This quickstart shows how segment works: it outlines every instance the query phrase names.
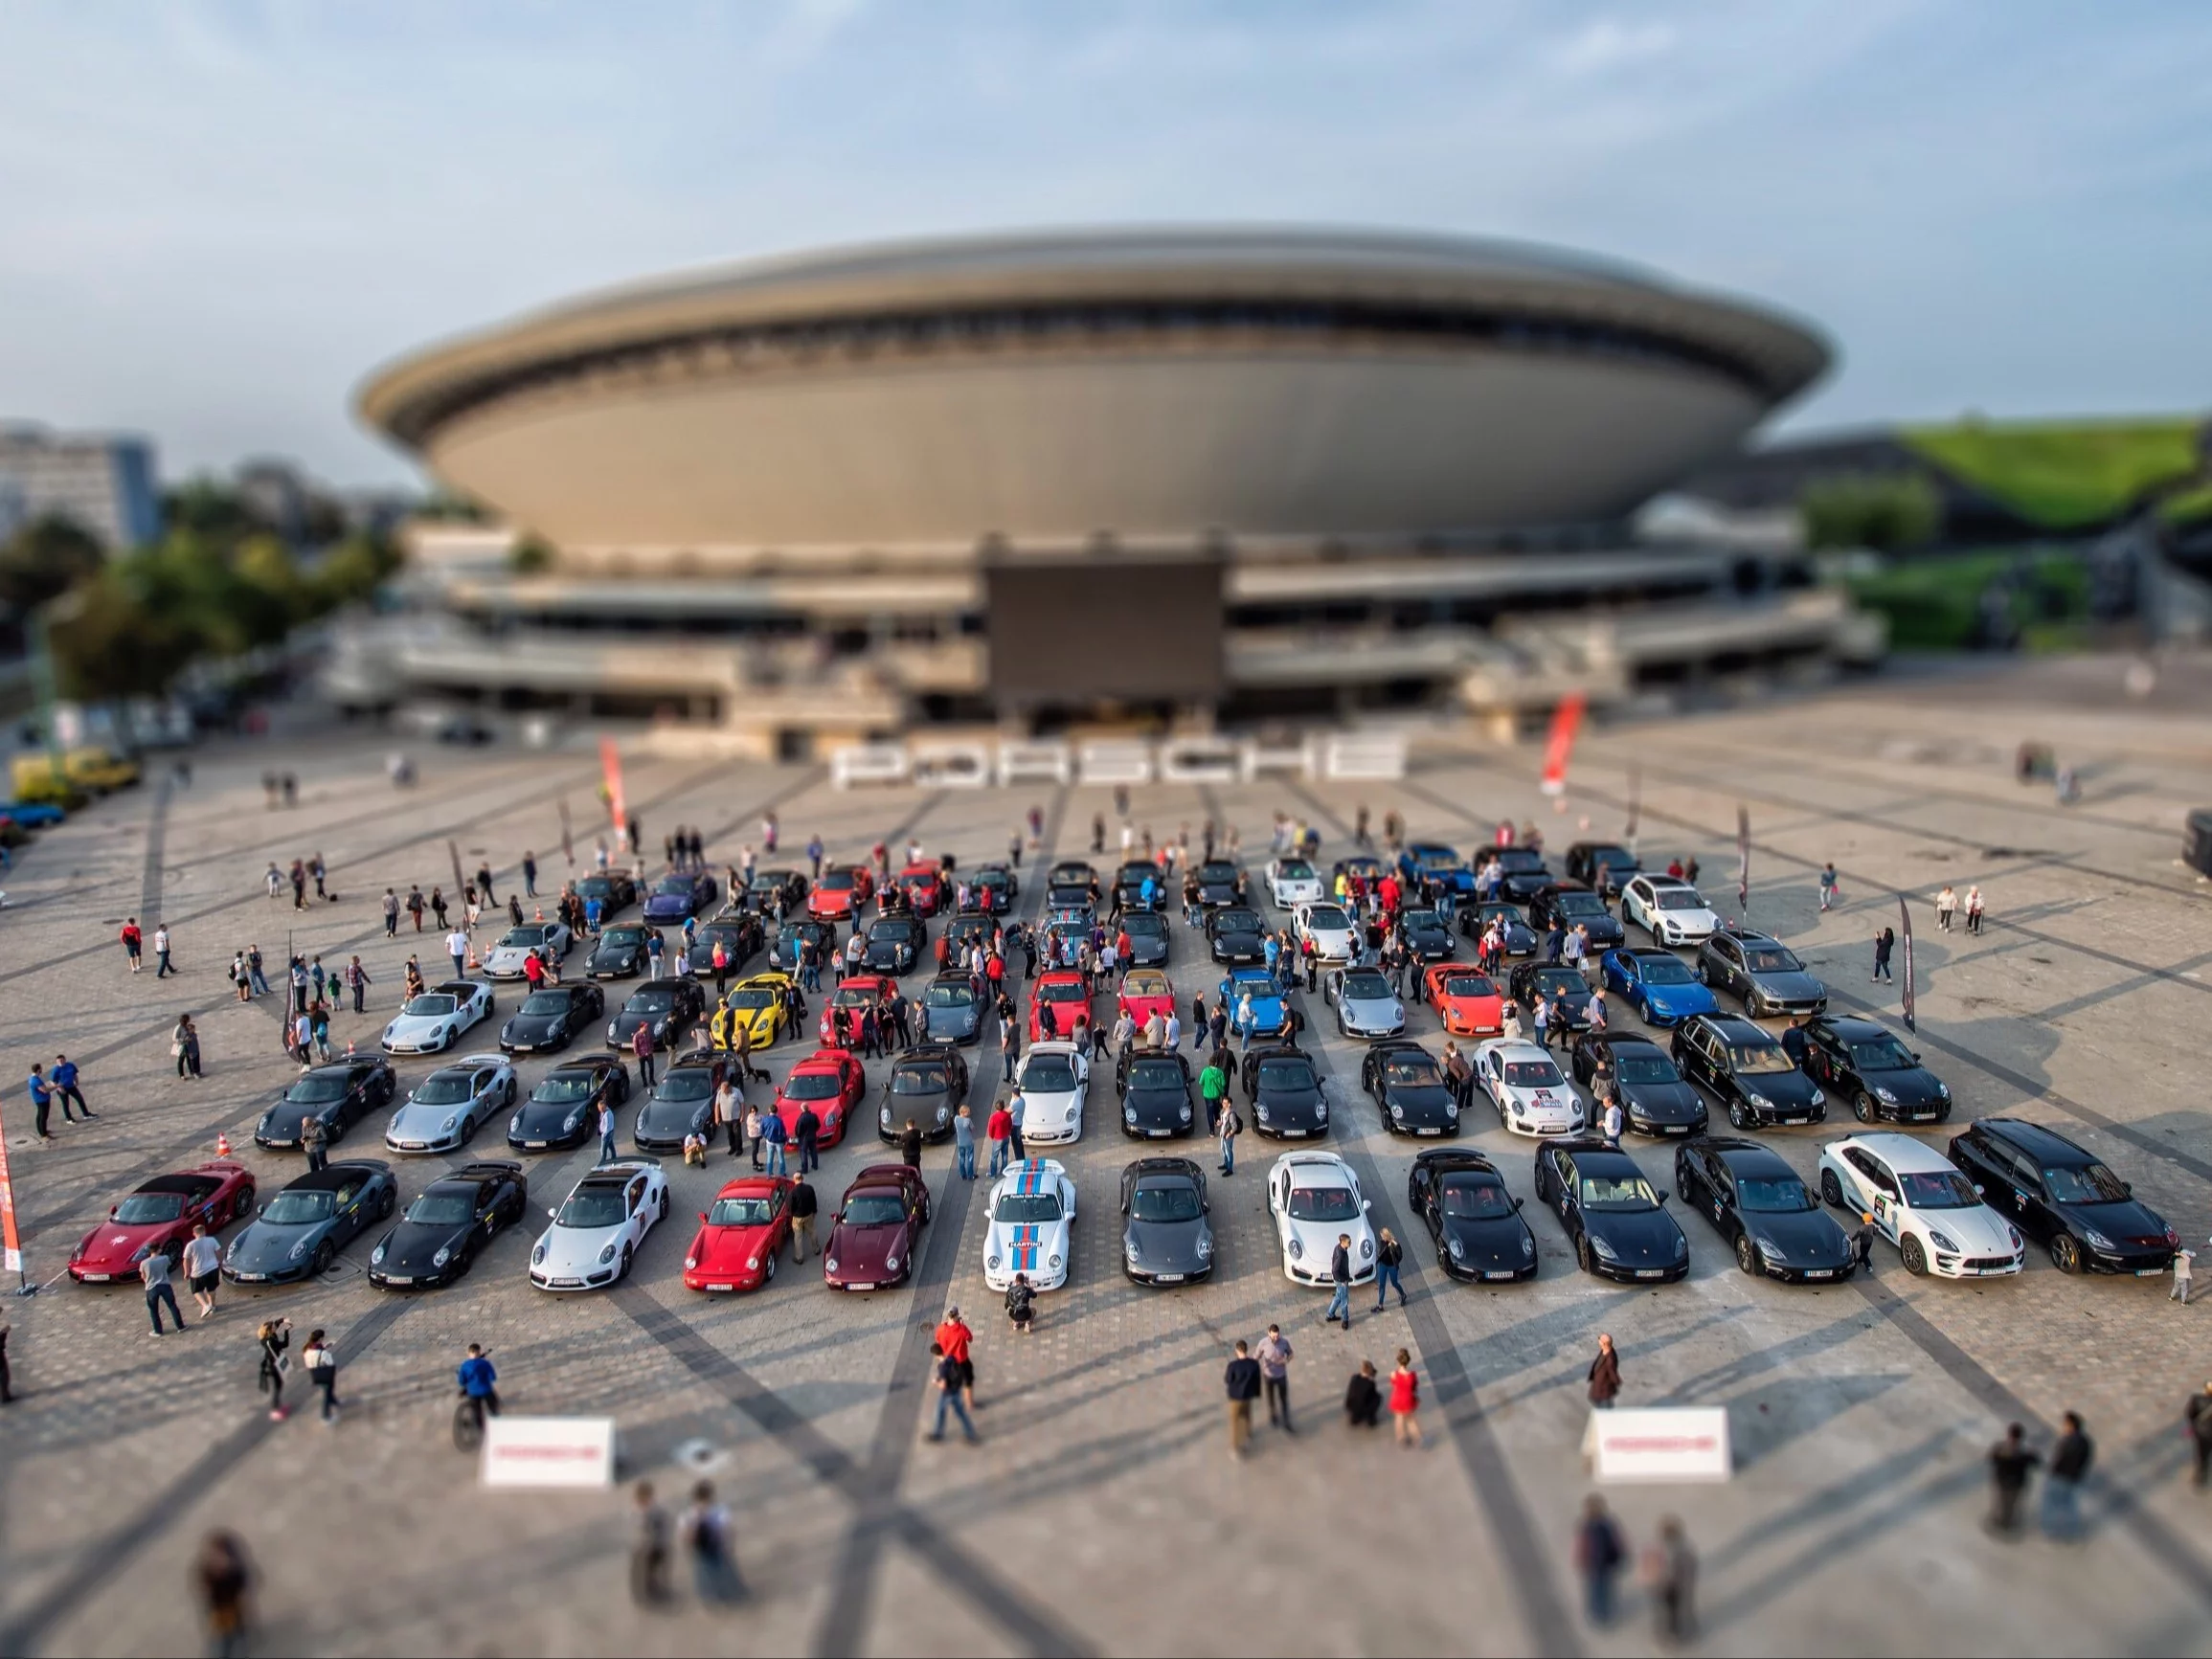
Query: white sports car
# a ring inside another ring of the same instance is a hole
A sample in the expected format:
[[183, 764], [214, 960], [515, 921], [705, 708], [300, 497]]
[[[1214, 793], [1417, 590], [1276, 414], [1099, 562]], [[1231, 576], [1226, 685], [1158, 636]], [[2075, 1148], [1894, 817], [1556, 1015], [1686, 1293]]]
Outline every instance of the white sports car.
[[512, 980], [526, 977], [526, 961], [534, 951], [549, 954], [556, 961], [566, 957], [573, 946], [573, 936], [566, 925], [556, 922], [532, 922], [510, 928], [482, 961], [482, 971], [488, 978]]
[[512, 1065], [501, 1054], [478, 1054], [461, 1058], [437, 1069], [418, 1085], [389, 1121], [385, 1141], [388, 1150], [409, 1153], [445, 1153], [465, 1145], [481, 1125], [516, 1101], [517, 1082]]
[[1326, 894], [1323, 884], [1311, 863], [1302, 859], [1285, 858], [1271, 862], [1266, 870], [1266, 879], [1272, 900], [1277, 908], [1285, 909], [1321, 902]]
[[1285, 1276], [1297, 1284], [1331, 1286], [1333, 1254], [1341, 1236], [1348, 1236], [1353, 1284], [1368, 1282], [1375, 1272], [1375, 1239], [1367, 1216], [1372, 1204], [1362, 1197], [1356, 1174], [1341, 1156], [1321, 1150], [1285, 1153], [1271, 1165], [1267, 1201], [1276, 1228]]
[[657, 1159], [635, 1157], [598, 1166], [587, 1173], [552, 1215], [553, 1221], [531, 1248], [530, 1281], [538, 1288], [558, 1292], [601, 1289], [628, 1275], [637, 1250], [653, 1226], [670, 1213], [667, 1180]]
[[1073, 1142], [1081, 1136], [1089, 1076], [1088, 1055], [1070, 1041], [1043, 1041], [1030, 1045], [1018, 1069], [1017, 1086], [1025, 1103], [1022, 1127], [1023, 1144]]
[[984, 1256], [985, 1281], [990, 1289], [1003, 1292], [1010, 1287], [1016, 1272], [1025, 1274], [1035, 1290], [1058, 1289], [1066, 1282], [1072, 1250], [1072, 1228], [1076, 1207], [1075, 1189], [1063, 1165], [1054, 1160], [1031, 1158], [1010, 1166], [990, 1190]]
[[461, 1034], [490, 1016], [495, 1006], [491, 985], [480, 981], [456, 980], [440, 983], [409, 999], [383, 1031], [380, 1046], [391, 1054], [426, 1054], [445, 1051], [454, 1045]]
[[1722, 927], [1721, 917], [1708, 907], [1696, 888], [1685, 881], [1661, 874], [1637, 874], [1622, 888], [1621, 907], [1623, 920], [1643, 928], [1656, 943], [1665, 946], [1701, 945]]
[[1320, 958], [1325, 962], [1349, 962], [1355, 954], [1358, 943], [1356, 930], [1344, 910], [1335, 904], [1317, 903], [1296, 907], [1293, 913], [1295, 930], [1301, 941], [1311, 940]]
[[1508, 1131], [1536, 1137], [1577, 1133], [1585, 1125], [1585, 1105], [1574, 1086], [1546, 1048], [1528, 1041], [1501, 1038], [1482, 1042], [1476, 1046], [1474, 1064], [1477, 1077]]
[[1828, 1203], [1872, 1215], [1876, 1229], [1899, 1247], [1904, 1265], [1912, 1273], [1958, 1279], [2014, 1275], [2023, 1269], [2025, 1243], [2020, 1232], [1981, 1199], [1979, 1190], [1945, 1157], [1905, 1132], [1874, 1132], [1847, 1137], [1823, 1146], [1818, 1163], [1820, 1191]]

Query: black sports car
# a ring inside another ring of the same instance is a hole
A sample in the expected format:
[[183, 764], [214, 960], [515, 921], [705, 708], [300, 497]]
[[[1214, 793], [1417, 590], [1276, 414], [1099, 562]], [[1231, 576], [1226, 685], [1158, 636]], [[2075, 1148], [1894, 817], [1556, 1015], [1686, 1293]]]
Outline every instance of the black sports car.
[[955, 1120], [970, 1090], [968, 1064], [954, 1046], [934, 1044], [907, 1050], [894, 1061], [880, 1102], [876, 1124], [879, 1139], [896, 1143], [911, 1120], [926, 1141], [939, 1141], [953, 1136]]
[[1809, 1020], [1802, 1029], [1805, 1049], [1800, 1066], [1814, 1080], [1850, 1103], [1859, 1122], [1942, 1122], [1950, 1115], [1952, 1101], [1950, 1088], [1920, 1064], [1920, 1057], [1879, 1022], [1864, 1018], [1822, 1016]]
[[1205, 930], [1209, 942], [1209, 953], [1213, 962], [1230, 965], [1265, 961], [1263, 923], [1255, 912], [1240, 904], [1210, 909], [1206, 912]]
[[665, 1052], [679, 1042], [705, 1014], [706, 997], [702, 986], [688, 978], [662, 978], [640, 984], [607, 1024], [605, 1042], [610, 1048], [628, 1050], [640, 1026], [649, 1027], [656, 1052]]
[[696, 915], [716, 900], [720, 887], [712, 876], [700, 872], [671, 872], [660, 879], [646, 896], [643, 912], [646, 920], [679, 925], [685, 918]]
[[1856, 1261], [1851, 1240], [1787, 1162], [1772, 1150], [1752, 1141], [1729, 1137], [1700, 1137], [1678, 1148], [1675, 1163], [1676, 1187], [1685, 1206], [1697, 1208], [1731, 1246], [1739, 1267], [1748, 1274], [1801, 1283], [1849, 1279]]
[[448, 1284], [464, 1274], [501, 1228], [521, 1222], [527, 1210], [527, 1180], [520, 1163], [488, 1160], [470, 1163], [428, 1185], [371, 1252], [368, 1281], [379, 1289], [429, 1289]]
[[1689, 1267], [1687, 1239], [1663, 1206], [1666, 1195], [1655, 1192], [1633, 1158], [1607, 1141], [1587, 1138], [1550, 1139], [1540, 1143], [1535, 1165], [1535, 1192], [1538, 1201], [1554, 1210], [1576, 1249], [1578, 1264], [1586, 1273], [1624, 1282], [1667, 1282], [1686, 1277]]
[[697, 930], [695, 942], [688, 952], [689, 965], [694, 975], [711, 978], [713, 973], [713, 951], [719, 942], [727, 953], [727, 970], [734, 977], [765, 945], [765, 932], [757, 916], [747, 910], [728, 908]]
[[926, 924], [916, 916], [881, 916], [868, 929], [862, 966], [866, 972], [893, 976], [903, 975], [914, 968], [927, 942]]
[[964, 974], [944, 974], [934, 979], [919, 998], [920, 1038], [924, 1042], [967, 1045], [980, 1042], [986, 1006], [973, 980]]
[[1246, 904], [1246, 876], [1235, 863], [1226, 860], [1210, 860], [1201, 863], [1196, 872], [1199, 903], [1208, 908], [1230, 906], [1240, 906]]
[[[1160, 866], [1151, 860], [1126, 861], [1116, 873], [1113, 894], [1117, 907], [1123, 910], [1158, 908], [1165, 896], [1165, 885], [1162, 878]], [[1144, 900], [1144, 886], [1149, 881], [1152, 886], [1152, 899], [1148, 906]]]
[[1239, 1069], [1242, 1087], [1253, 1104], [1253, 1127], [1261, 1134], [1275, 1138], [1306, 1138], [1328, 1133], [1328, 1109], [1321, 1080], [1310, 1055], [1292, 1045], [1255, 1048], [1244, 1056]]
[[617, 1107], [628, 1099], [631, 1086], [627, 1069], [619, 1058], [609, 1055], [588, 1055], [561, 1062], [542, 1080], [510, 1117], [508, 1138], [509, 1145], [524, 1150], [569, 1149], [582, 1144], [597, 1132], [597, 1114], [601, 1104]]
[[[1564, 1008], [1567, 1030], [1577, 1031], [1589, 1028], [1591, 987], [1581, 972], [1568, 966], [1530, 961], [1514, 965], [1509, 977], [1510, 994], [1522, 1012], [1524, 1029], [1533, 1031], [1532, 1014], [1538, 997], [1548, 1004], [1556, 996]], [[1554, 1034], [1559, 1030], [1555, 1016]]]
[[1594, 953], [1622, 944], [1626, 940], [1623, 927], [1595, 891], [1579, 884], [1552, 883], [1537, 894], [1529, 906], [1528, 918], [1533, 930], [1547, 931], [1556, 920], [1564, 932], [1581, 926]]
[[1157, 1286], [1181, 1284], [1203, 1279], [1211, 1272], [1215, 1247], [1208, 1220], [1206, 1177], [1193, 1161], [1182, 1158], [1145, 1157], [1128, 1164], [1122, 1174], [1120, 1210], [1127, 1219], [1124, 1229], [1124, 1267], [1132, 1281]]
[[967, 878], [972, 901], [976, 908], [993, 916], [1008, 912], [1019, 896], [1019, 880], [1014, 871], [1004, 863], [990, 863], [976, 868]]
[[600, 900], [600, 924], [638, 902], [634, 880], [627, 874], [612, 871], [594, 873], [576, 883], [576, 894], [587, 905], [595, 896]]
[[819, 960], [826, 967], [837, 949], [837, 935], [834, 924], [810, 917], [801, 917], [786, 921], [779, 927], [771, 953], [771, 966], [788, 972], [797, 973], [801, 947], [803, 942], [812, 941], [819, 953]]
[[1496, 864], [1501, 872], [1502, 897], [1515, 903], [1524, 903], [1532, 899], [1556, 879], [1546, 866], [1540, 852], [1526, 847], [1507, 847], [1479, 854], [1477, 874], [1479, 883], [1488, 865]]
[[1506, 925], [1506, 953], [1508, 957], [1530, 956], [1536, 950], [1537, 938], [1520, 908], [1515, 905], [1501, 900], [1461, 906], [1456, 910], [1459, 932], [1470, 937], [1478, 937], [1487, 930], [1494, 919], [1502, 916]]
[[348, 1159], [302, 1175], [261, 1204], [256, 1219], [233, 1238], [222, 1258], [221, 1273], [229, 1282], [250, 1284], [297, 1282], [327, 1271], [340, 1249], [370, 1225], [394, 1212], [397, 1188], [390, 1165], [380, 1160]]
[[1193, 1132], [1192, 1075], [1187, 1058], [1180, 1052], [1132, 1051], [1117, 1063], [1116, 1087], [1121, 1101], [1121, 1121], [1124, 1133], [1135, 1138], [1167, 1138]]
[[1422, 1136], [1456, 1136], [1459, 1132], [1459, 1110], [1452, 1088], [1438, 1062], [1416, 1041], [1388, 1041], [1369, 1049], [1362, 1060], [1361, 1084], [1380, 1109], [1386, 1129], [1395, 1133]]
[[787, 911], [801, 906], [806, 897], [810, 885], [805, 874], [785, 867], [756, 870], [738, 902], [746, 908], [765, 916], [774, 915], [779, 895]]
[[1591, 1033], [1585, 1034], [1572, 1044], [1572, 1073], [1577, 1082], [1592, 1091], [1601, 1072], [1609, 1073], [1629, 1130], [1660, 1138], [1703, 1133], [1709, 1116], [1704, 1099], [1663, 1050], [1646, 1037], [1625, 1033]]
[[616, 979], [637, 977], [645, 972], [649, 964], [648, 940], [659, 935], [659, 930], [641, 923], [627, 923], [604, 928], [586, 960], [586, 975], [592, 979]]
[[1417, 909], [1402, 912], [1399, 928], [1418, 962], [1427, 963], [1447, 960], [1455, 956], [1456, 945], [1450, 926], [1442, 912], [1432, 909]]
[[1726, 1107], [1731, 1126], [1742, 1132], [1780, 1124], [1813, 1124], [1825, 1120], [1825, 1092], [1791, 1063], [1786, 1048], [1763, 1028], [1745, 1019], [1701, 1014], [1683, 1022], [1674, 1032], [1670, 1053], [1686, 1079], [1710, 1092]]
[[1124, 913], [1118, 926], [1130, 938], [1129, 965], [1133, 967], [1162, 967], [1167, 964], [1170, 953], [1170, 937], [1165, 918], [1156, 912]]
[[639, 1110], [633, 1124], [633, 1141], [641, 1153], [680, 1153], [687, 1135], [712, 1136], [712, 1098], [728, 1069], [727, 1056], [711, 1052], [684, 1054], [666, 1069]]
[[1433, 1149], [1417, 1155], [1409, 1177], [1408, 1202], [1427, 1226], [1436, 1247], [1439, 1265], [1448, 1276], [1469, 1282], [1511, 1282], [1535, 1277], [1539, 1267], [1534, 1237], [1521, 1214], [1522, 1200], [1511, 1196], [1501, 1174], [1484, 1155], [1456, 1149]]
[[1951, 1160], [1975, 1183], [1987, 1202], [2012, 1219], [2023, 1234], [2044, 1244], [2062, 1272], [2110, 1272], [2150, 1276], [2168, 1270], [2181, 1243], [2176, 1229], [2133, 1195], [2131, 1187], [2083, 1147], [2042, 1126], [2009, 1116], [1981, 1117], [1949, 1143]]
[[1085, 860], [1062, 860], [1050, 866], [1046, 879], [1047, 889], [1082, 888], [1086, 896], [1098, 880], [1096, 869]]
[[1599, 886], [1599, 870], [1607, 871], [1607, 887], [1615, 890], [1638, 871], [1639, 865], [1636, 855], [1616, 843], [1595, 842], [1575, 842], [1568, 850], [1564, 860], [1567, 877], [1594, 888]]
[[511, 1053], [553, 1052], [567, 1047], [575, 1038], [588, 1031], [604, 1014], [604, 993], [597, 983], [585, 982], [543, 987], [530, 994], [501, 1030], [500, 1048]]
[[1695, 967], [1700, 980], [1718, 993], [1735, 996], [1752, 1018], [1819, 1014], [1827, 1009], [1827, 989], [1785, 945], [1763, 934], [1719, 932], [1710, 936], [1700, 949]]
[[302, 1129], [308, 1116], [320, 1118], [326, 1132], [326, 1145], [335, 1145], [355, 1122], [390, 1105], [395, 1093], [395, 1079], [390, 1065], [380, 1058], [360, 1057], [322, 1065], [298, 1077], [258, 1121], [254, 1136], [257, 1144], [276, 1150], [300, 1147]]

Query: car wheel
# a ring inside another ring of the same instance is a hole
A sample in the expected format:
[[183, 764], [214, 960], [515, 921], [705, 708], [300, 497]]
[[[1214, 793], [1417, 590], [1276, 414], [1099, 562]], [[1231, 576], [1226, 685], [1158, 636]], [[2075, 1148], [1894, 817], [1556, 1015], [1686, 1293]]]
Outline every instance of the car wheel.
[[1926, 1274], [1928, 1267], [1924, 1246], [1916, 1236], [1907, 1233], [1902, 1238], [1900, 1246], [1903, 1263], [1907, 1271], [1917, 1276]]
[[334, 1260], [334, 1252], [329, 1241], [324, 1240], [316, 1248], [311, 1261], [311, 1274], [318, 1277], [329, 1271]]
[[329, 1122], [327, 1126], [327, 1146], [334, 1147], [342, 1140], [347, 1126], [344, 1118], [340, 1117]]
[[230, 1218], [233, 1222], [246, 1219], [253, 1211], [256, 1196], [255, 1188], [249, 1184], [241, 1188], [235, 1198]]
[[2084, 1264], [2080, 1245], [2070, 1233], [2061, 1232], [2051, 1240], [2049, 1247], [2054, 1264], [2063, 1273], [2073, 1274], [2083, 1271]]
[[395, 1185], [384, 1190], [379, 1205], [378, 1214], [379, 1220], [388, 1220], [395, 1209], [396, 1190]]
[[1734, 1243], [1734, 1254], [1740, 1269], [1748, 1275], [1756, 1277], [1763, 1275], [1763, 1264], [1759, 1250], [1748, 1234], [1738, 1233]]
[[670, 1197], [665, 1188], [661, 1198], [659, 1209], [659, 1219], [665, 1222], [668, 1218], [670, 1211]]
[[1594, 1272], [1592, 1255], [1586, 1236], [1578, 1236], [1576, 1240], [1576, 1255], [1579, 1267], [1586, 1274]]
[[480, 1121], [471, 1114], [464, 1118], [461, 1131], [460, 1145], [465, 1147], [472, 1142], [480, 1126]]
[[1866, 1091], [1861, 1090], [1854, 1096], [1853, 1105], [1854, 1114], [1858, 1121], [1863, 1124], [1871, 1124], [1877, 1122], [1878, 1114], [1874, 1101]]
[[776, 1249], [772, 1247], [768, 1255], [766, 1267], [764, 1275], [764, 1283], [772, 1282], [776, 1276], [778, 1268], [778, 1254]]
[[1833, 1208], [1843, 1208], [1844, 1201], [1839, 1177], [1833, 1170], [1821, 1170], [1819, 1185], [1823, 1201]]
[[631, 1271], [633, 1253], [630, 1246], [625, 1245], [621, 1256], [618, 1276], [618, 1280], [626, 1280]]
[[1740, 1098], [1731, 1098], [1728, 1104], [1728, 1115], [1731, 1126], [1741, 1132], [1751, 1128], [1744, 1103]]

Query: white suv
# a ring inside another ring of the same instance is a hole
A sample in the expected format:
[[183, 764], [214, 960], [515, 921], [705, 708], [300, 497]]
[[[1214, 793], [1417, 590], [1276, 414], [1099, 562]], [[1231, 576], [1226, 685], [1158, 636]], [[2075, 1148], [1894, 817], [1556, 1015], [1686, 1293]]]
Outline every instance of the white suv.
[[1701, 944], [1722, 927], [1721, 919], [1688, 882], [1663, 875], [1639, 874], [1631, 879], [1622, 891], [1622, 917], [1643, 928], [1658, 945], [1673, 946]]

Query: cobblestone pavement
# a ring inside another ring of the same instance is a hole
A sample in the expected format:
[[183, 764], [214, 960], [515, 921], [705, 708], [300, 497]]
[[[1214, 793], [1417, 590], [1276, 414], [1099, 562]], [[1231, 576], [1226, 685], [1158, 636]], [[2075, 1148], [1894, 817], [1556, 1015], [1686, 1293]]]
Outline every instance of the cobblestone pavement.
[[[938, 1205], [915, 1287], [836, 1298], [809, 1266], [748, 1298], [708, 1301], [680, 1287], [682, 1246], [726, 1167], [672, 1171], [677, 1211], [614, 1293], [556, 1300], [529, 1289], [520, 1228], [454, 1289], [407, 1298], [367, 1287], [363, 1240], [320, 1283], [259, 1294], [225, 1289], [216, 1318], [154, 1341], [136, 1291], [58, 1285], [7, 1307], [19, 1399], [0, 1420], [0, 1649], [165, 1654], [195, 1641], [185, 1564], [207, 1526], [237, 1527], [260, 1564], [269, 1651], [1637, 1652], [1652, 1645], [1638, 1598], [1614, 1631], [1590, 1630], [1569, 1564], [1587, 1364], [1600, 1329], [1620, 1342], [1629, 1402], [1725, 1404], [1740, 1467], [1727, 1487], [1622, 1490], [1612, 1498], [1636, 1540], [1675, 1512], [1702, 1553], [1703, 1647], [1717, 1651], [2201, 1652], [2212, 1647], [2212, 1556], [2176, 1421], [2208, 1368], [2202, 1312], [2171, 1307], [2165, 1282], [2067, 1279], [2038, 1256], [2019, 1280], [1973, 1287], [1908, 1278], [1884, 1245], [1873, 1279], [1818, 1291], [1750, 1281], [1695, 1220], [1689, 1282], [1643, 1292], [1585, 1279], [1546, 1216], [1536, 1282], [1491, 1291], [1446, 1285], [1404, 1209], [1409, 1156], [1355, 1088], [1356, 1053], [1323, 1040], [1341, 1150], [1409, 1248], [1408, 1305], [1324, 1330], [1320, 1298], [1281, 1276], [1260, 1191], [1270, 1146], [1247, 1136], [1237, 1176], [1213, 1186], [1220, 1266], [1202, 1288], [1140, 1291], [1118, 1270], [1116, 1179], [1130, 1155], [1103, 1087], [1067, 1161], [1081, 1192], [1072, 1278], [1017, 1340], [981, 1281], [982, 1195], [926, 1154]], [[1310, 815], [1341, 856], [1358, 805], [1465, 844], [1501, 818], [1540, 818], [1550, 842], [1620, 832], [1635, 789], [1646, 859], [1694, 853], [1713, 892], [1733, 888], [1735, 806], [1751, 815], [1753, 919], [1799, 948], [1845, 1003], [1895, 1017], [1891, 988], [1868, 984], [1869, 938], [1904, 891], [1919, 900], [1922, 1045], [1968, 1114], [2023, 1110], [2088, 1143], [2191, 1237], [2212, 1232], [2212, 1140], [2193, 1087], [2211, 982], [2205, 890], [2176, 861], [2181, 810], [2212, 798], [2212, 717], [2081, 705], [2029, 674], [1929, 712], [1927, 688], [1885, 683], [1760, 711], [1600, 731], [1585, 742], [1565, 815], [1537, 796], [1531, 751], [1470, 747], [1424, 756], [1398, 785], [1139, 789], [1134, 818], [1162, 837], [1218, 814], [1259, 865], [1272, 809]], [[377, 897], [488, 858], [503, 900], [526, 845], [557, 886], [560, 803], [590, 822], [595, 767], [584, 753], [435, 755], [407, 795], [382, 781], [376, 746], [344, 738], [204, 753], [190, 790], [133, 792], [52, 831], [11, 873], [0, 1024], [10, 1076], [66, 1047], [101, 1118], [34, 1144], [19, 1082], [2, 1099], [34, 1277], [57, 1276], [76, 1238], [138, 1178], [207, 1156], [223, 1130], [269, 1192], [298, 1166], [250, 1145], [251, 1121], [287, 1074], [273, 1004], [232, 1001], [222, 972], [235, 946], [365, 958], [376, 980], [368, 1016], [341, 1015], [337, 1038], [371, 1044], [418, 938], [383, 939]], [[635, 1611], [625, 1593], [625, 1496], [486, 1494], [447, 1440], [452, 1365], [472, 1339], [494, 1351], [511, 1410], [615, 1416], [625, 1468], [674, 1494], [693, 1477], [676, 1448], [707, 1442], [755, 1597], [738, 1615]], [[997, 855], [1032, 798], [1049, 814], [1048, 854], [1085, 853], [1107, 790], [835, 793], [818, 770], [637, 760], [628, 780], [651, 847], [678, 821], [705, 826], [718, 869], [777, 808], [788, 848], [818, 830], [842, 857], [909, 834], [970, 862]], [[1985, 1447], [2011, 1415], [2043, 1436], [2064, 1408], [2083, 1410], [2101, 1447], [2087, 1542], [1997, 1541], [1983, 1532]], [[345, 1421], [269, 1423], [254, 1395], [253, 1324], [277, 1311], [339, 1335]], [[1230, 1343], [1274, 1319], [1294, 1338], [1298, 1439], [1263, 1427], [1249, 1464], [1227, 1458], [1219, 1376]], [[978, 1327], [982, 1447], [921, 1443], [929, 1327], [952, 1300]], [[1425, 1374], [1427, 1446], [1414, 1454], [1344, 1429], [1334, 1403], [1351, 1368], [1407, 1347]], [[2012, 747], [2034, 735], [2085, 768], [2086, 798], [2069, 810], [2010, 779]], [[112, 935], [125, 913], [170, 924], [182, 978], [129, 977]], [[263, 896], [262, 868], [322, 850], [339, 899], [300, 912]], [[1940, 935], [1926, 901], [1947, 880], [1989, 896], [1986, 933]], [[1527, 1195], [1533, 1155], [1478, 1103], [1467, 1135]], [[166, 1034], [182, 1008], [202, 1015], [208, 1078], [176, 1079]], [[824, 1200], [883, 1150], [859, 1137], [824, 1156]], [[532, 1199], [553, 1202], [590, 1156], [533, 1157]], [[300, 806], [265, 811], [258, 778], [273, 763], [301, 774]], [[1181, 998], [1214, 981], [1180, 930], [1173, 972]], [[1832, 1129], [1768, 1136], [1805, 1174]], [[1843, 873], [1840, 911], [1817, 912], [1816, 871], [1832, 858]], [[1673, 1184], [1663, 1148], [1631, 1144], [1658, 1186]], [[1000, 1070], [987, 1046], [977, 1059], [981, 1103]], [[400, 1164], [410, 1198], [438, 1160]]]

